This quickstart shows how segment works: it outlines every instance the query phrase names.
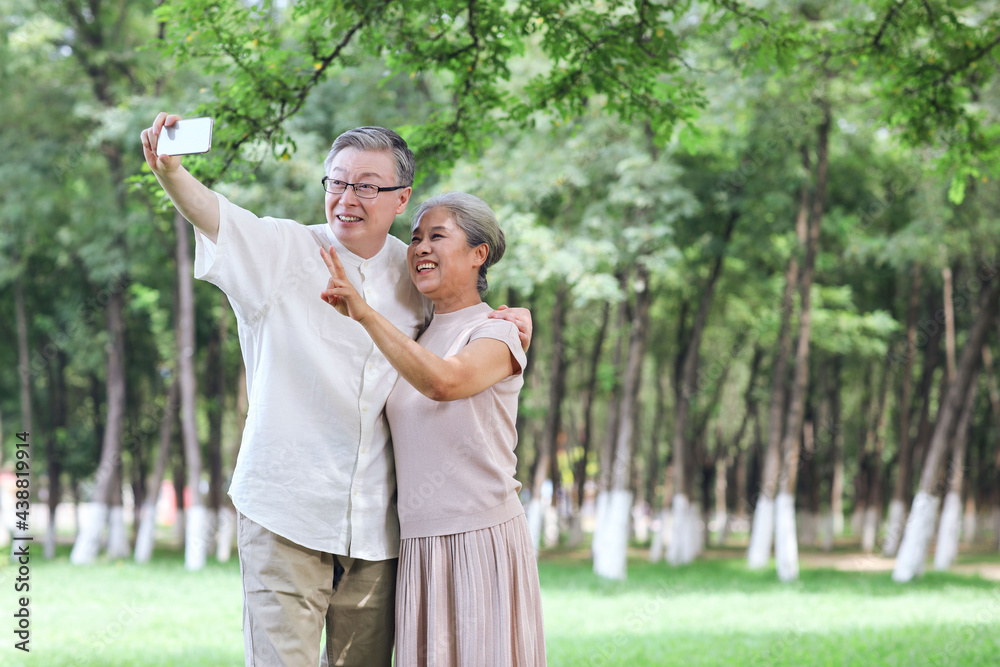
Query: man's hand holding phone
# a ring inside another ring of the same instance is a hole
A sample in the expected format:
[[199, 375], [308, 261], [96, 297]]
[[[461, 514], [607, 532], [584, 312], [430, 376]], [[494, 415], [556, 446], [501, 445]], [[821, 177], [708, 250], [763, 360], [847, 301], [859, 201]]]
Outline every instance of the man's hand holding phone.
[[219, 202], [214, 193], [182, 167], [180, 155], [208, 151], [211, 144], [211, 119], [199, 119], [181, 120], [181, 116], [160, 112], [150, 127], [142, 131], [141, 140], [144, 158], [163, 189], [179, 212], [202, 234], [212, 242], [217, 240], [220, 225]]
[[141, 135], [144, 156], [148, 165], [157, 174], [167, 173], [179, 167], [181, 163], [181, 155], [207, 152], [211, 146], [213, 123], [211, 118], [182, 119], [178, 115], [161, 112], [157, 116], [152, 126], [143, 131]]

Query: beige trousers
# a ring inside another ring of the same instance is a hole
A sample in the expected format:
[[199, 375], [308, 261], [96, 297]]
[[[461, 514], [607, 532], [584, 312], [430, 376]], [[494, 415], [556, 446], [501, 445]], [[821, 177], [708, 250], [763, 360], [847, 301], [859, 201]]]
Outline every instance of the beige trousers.
[[397, 560], [367, 561], [307, 549], [269, 531], [239, 513], [237, 536], [244, 597], [243, 629], [246, 665], [256, 667], [315, 667], [320, 664], [321, 635], [325, 624], [326, 642], [322, 665], [337, 666], [390, 667], [392, 660], [394, 629], [394, 606]]

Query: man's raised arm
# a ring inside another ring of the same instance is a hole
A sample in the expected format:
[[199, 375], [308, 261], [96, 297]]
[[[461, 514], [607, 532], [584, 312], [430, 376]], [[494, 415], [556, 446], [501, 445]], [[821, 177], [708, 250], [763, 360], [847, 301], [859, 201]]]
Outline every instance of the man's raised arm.
[[218, 200], [214, 193], [186, 170], [182, 165], [180, 156], [157, 155], [157, 145], [160, 133], [164, 127], [170, 127], [181, 118], [177, 115], [169, 115], [162, 112], [157, 115], [152, 126], [142, 131], [141, 138], [144, 157], [163, 189], [181, 214], [199, 231], [214, 243], [217, 242], [219, 227], [219, 211]]

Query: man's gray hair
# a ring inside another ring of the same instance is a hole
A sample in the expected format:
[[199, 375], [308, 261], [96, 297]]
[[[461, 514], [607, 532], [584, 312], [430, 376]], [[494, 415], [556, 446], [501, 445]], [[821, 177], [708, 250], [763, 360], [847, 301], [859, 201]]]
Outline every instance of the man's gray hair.
[[452, 215], [455, 222], [466, 234], [468, 246], [473, 248], [485, 243], [489, 247], [486, 261], [480, 266], [477, 287], [480, 294], [484, 294], [488, 290], [487, 269], [501, 259], [505, 250], [505, 237], [490, 206], [483, 200], [473, 195], [462, 192], [447, 192], [433, 197], [423, 202], [414, 215], [411, 231], [416, 230], [423, 215], [434, 208], [441, 207], [447, 209]]
[[324, 162], [325, 174], [329, 176], [332, 163], [339, 152], [347, 148], [354, 148], [361, 151], [380, 152], [389, 152], [395, 165], [397, 182], [391, 185], [412, 186], [415, 172], [415, 157], [403, 138], [392, 130], [375, 126], [365, 126], [346, 131], [335, 140]]

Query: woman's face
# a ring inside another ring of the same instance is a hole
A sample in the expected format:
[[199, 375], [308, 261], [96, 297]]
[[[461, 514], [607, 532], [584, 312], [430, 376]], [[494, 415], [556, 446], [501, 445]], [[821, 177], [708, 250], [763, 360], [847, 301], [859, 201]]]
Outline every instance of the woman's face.
[[444, 207], [436, 207], [426, 212], [412, 233], [408, 254], [408, 262], [411, 279], [419, 291], [433, 301], [437, 312], [448, 312], [477, 303], [481, 300], [477, 289], [478, 272], [487, 255], [488, 247], [485, 243], [475, 247], [469, 247], [466, 234], [455, 222], [450, 211]]

